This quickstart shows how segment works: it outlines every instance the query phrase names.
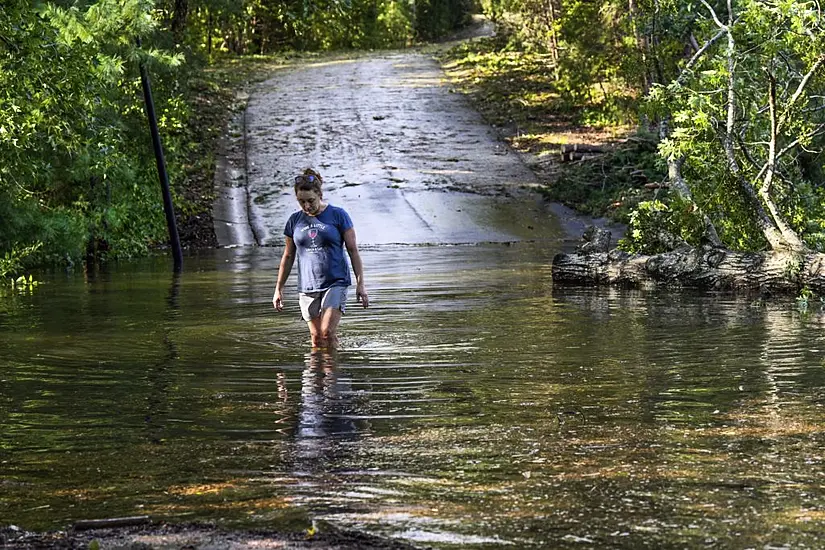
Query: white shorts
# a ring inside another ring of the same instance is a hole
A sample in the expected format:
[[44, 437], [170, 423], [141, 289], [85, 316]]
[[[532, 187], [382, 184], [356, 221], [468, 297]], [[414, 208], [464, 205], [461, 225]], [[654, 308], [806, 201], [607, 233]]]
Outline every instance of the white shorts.
[[330, 308], [337, 308], [344, 314], [349, 286], [333, 286], [326, 290], [318, 292], [304, 293], [299, 293], [299, 303], [303, 319], [308, 322], [320, 316], [323, 310]]

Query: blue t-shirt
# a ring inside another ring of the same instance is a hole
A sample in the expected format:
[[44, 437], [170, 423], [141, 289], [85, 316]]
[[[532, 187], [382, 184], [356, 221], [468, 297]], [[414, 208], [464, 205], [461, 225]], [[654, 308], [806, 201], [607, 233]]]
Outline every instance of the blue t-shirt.
[[344, 251], [344, 232], [353, 227], [353, 222], [345, 210], [328, 204], [318, 216], [312, 217], [301, 211], [292, 214], [286, 224], [283, 234], [293, 239], [296, 246], [298, 265], [298, 288], [300, 292], [319, 292], [334, 286], [351, 286], [350, 267]]

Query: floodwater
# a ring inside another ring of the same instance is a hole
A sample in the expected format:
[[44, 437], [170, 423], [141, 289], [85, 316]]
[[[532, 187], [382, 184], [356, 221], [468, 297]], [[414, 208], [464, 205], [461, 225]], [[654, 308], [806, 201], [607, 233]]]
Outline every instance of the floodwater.
[[281, 315], [270, 304], [279, 248], [224, 249], [185, 258], [185, 273], [174, 278], [167, 258], [111, 265], [104, 272], [42, 275], [34, 292], [0, 300], [0, 523], [31, 529], [60, 529], [78, 520], [145, 514], [166, 521], [214, 521], [223, 526], [265, 528], [315, 520], [440, 548], [751, 548], [820, 547], [825, 520], [825, 385], [823, 317], [817, 304], [802, 314], [796, 304], [720, 294], [553, 287], [549, 265], [560, 243], [527, 242], [450, 246], [378, 246], [362, 250], [373, 304], [368, 310], [350, 308], [341, 327], [342, 350], [335, 354], [312, 353], [294, 298]]

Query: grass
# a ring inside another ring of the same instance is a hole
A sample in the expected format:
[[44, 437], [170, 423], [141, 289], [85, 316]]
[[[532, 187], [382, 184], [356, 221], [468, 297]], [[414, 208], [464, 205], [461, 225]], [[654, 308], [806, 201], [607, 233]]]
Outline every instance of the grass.
[[[528, 154], [529, 162], [541, 184], [540, 190], [548, 199], [566, 204], [580, 213], [598, 217], [604, 216], [626, 224], [633, 207], [640, 201], [652, 198], [664, 182], [665, 174], [656, 154], [656, 141], [654, 136], [637, 133], [635, 125], [616, 121], [629, 118], [630, 110], [619, 112], [607, 107], [604, 95], [590, 94], [591, 99], [600, 103], [576, 103], [559, 90], [554, 63], [550, 55], [515, 50], [494, 38], [482, 38], [462, 43], [438, 55], [439, 59], [455, 91], [465, 94], [483, 116], [516, 151]], [[605, 153], [588, 155], [577, 161], [561, 162], [562, 147], [571, 144], [585, 144], [602, 148]], [[632, 106], [617, 90], [617, 103]]]

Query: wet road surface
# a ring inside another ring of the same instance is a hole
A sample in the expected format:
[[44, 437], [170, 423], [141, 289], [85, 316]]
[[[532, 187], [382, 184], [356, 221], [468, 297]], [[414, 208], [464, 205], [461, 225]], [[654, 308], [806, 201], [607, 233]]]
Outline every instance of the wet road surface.
[[[283, 242], [282, 230], [289, 215], [297, 209], [292, 189], [293, 177], [307, 167], [315, 168], [325, 177], [325, 199], [348, 210], [354, 220], [360, 244], [448, 244], [561, 238], [564, 234], [579, 236], [588, 221], [575, 218], [561, 206], [547, 204], [533, 190], [537, 180], [515, 152], [501, 142], [463, 96], [452, 92], [438, 64], [429, 55], [407, 52], [309, 64], [281, 70], [253, 90], [238, 130], [245, 138], [244, 173], [238, 165], [226, 180], [223, 204], [216, 215], [218, 239], [223, 246], [243, 244], [277, 245]], [[250, 231], [237, 230], [238, 220], [248, 220]]]

